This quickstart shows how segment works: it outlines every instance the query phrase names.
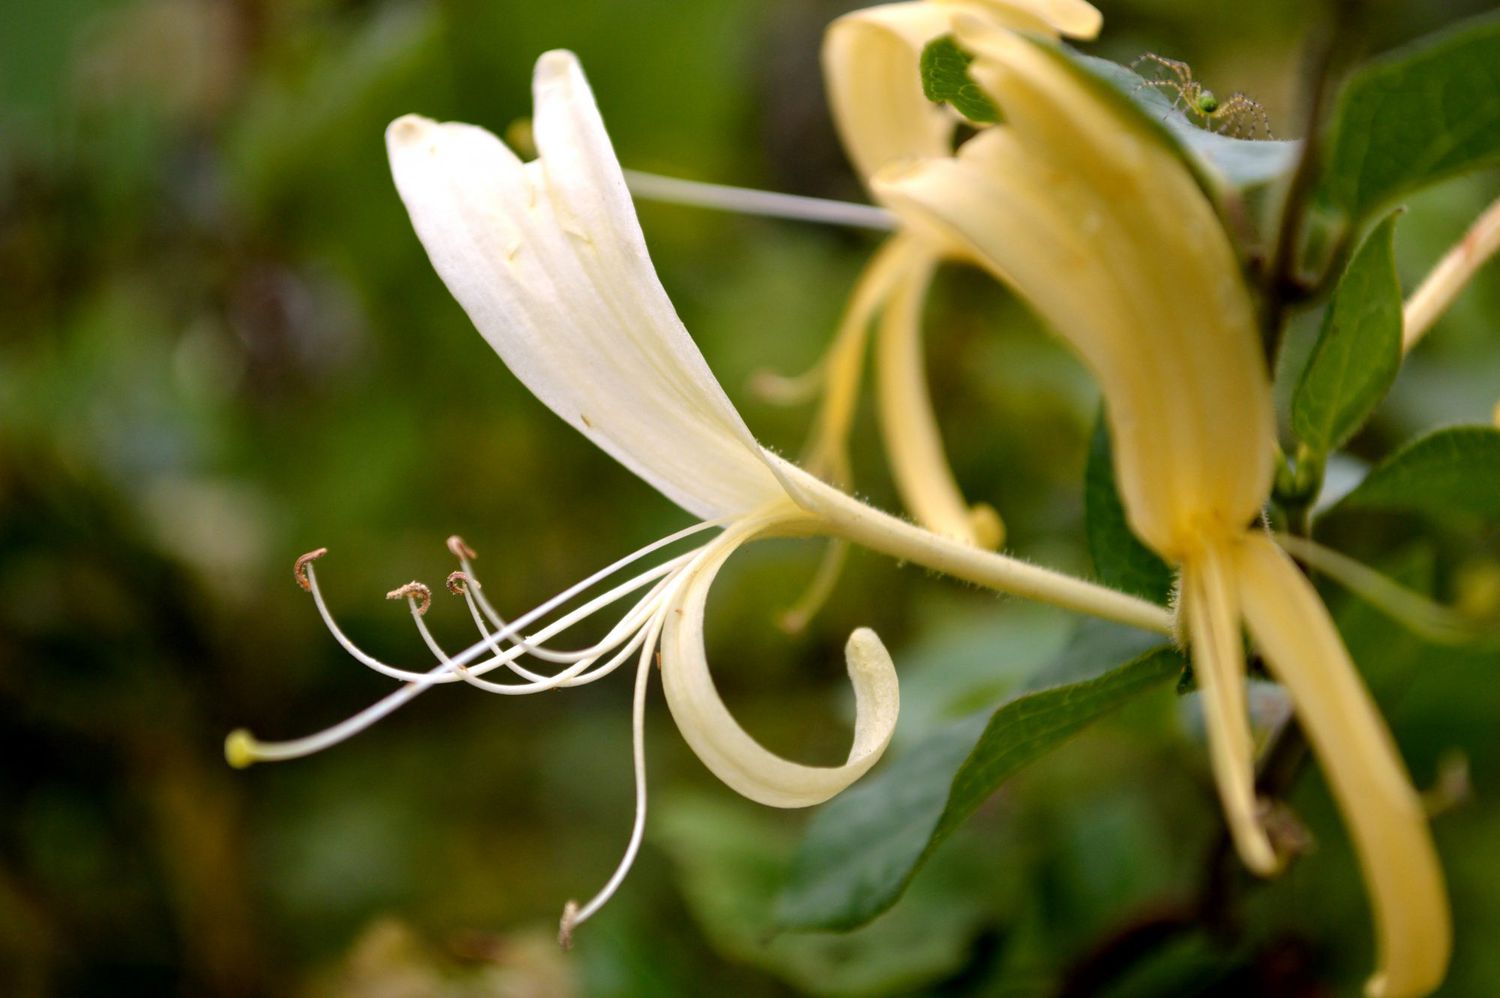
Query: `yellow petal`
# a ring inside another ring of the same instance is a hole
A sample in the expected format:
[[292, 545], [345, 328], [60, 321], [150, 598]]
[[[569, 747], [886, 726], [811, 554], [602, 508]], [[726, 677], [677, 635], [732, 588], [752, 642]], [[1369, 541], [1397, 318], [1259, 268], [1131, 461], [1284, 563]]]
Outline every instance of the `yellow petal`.
[[1429, 994], [1443, 981], [1451, 946], [1450, 916], [1442, 874], [1421, 803], [1410, 782], [1393, 741], [1316, 592], [1290, 559], [1267, 537], [1252, 534], [1240, 546], [1239, 573], [1244, 614], [1249, 629], [1276, 678], [1286, 687], [1299, 719], [1349, 827], [1371, 899], [1377, 944], [1377, 969], [1365, 987], [1370, 998], [1402, 998]]
[[947, 108], [932, 103], [923, 95], [920, 74], [920, 55], [927, 42], [950, 32], [953, 11], [944, 5], [916, 0], [857, 10], [834, 21], [825, 34], [822, 52], [822, 66], [832, 116], [847, 154], [861, 175], [868, 178], [887, 163], [911, 157], [946, 155], [949, 151], [956, 120]]
[[1245, 665], [1240, 630], [1239, 596], [1232, 572], [1233, 552], [1228, 546], [1204, 549], [1182, 566], [1182, 610], [1186, 616], [1195, 677], [1199, 688], [1215, 777], [1231, 834], [1239, 854], [1250, 869], [1263, 876], [1274, 874], [1279, 863], [1259, 817], [1254, 784], [1254, 748], [1247, 709]]
[[1010, 283], [1078, 351], [1100, 381], [1115, 442], [1116, 474], [1132, 525], [1157, 551], [1178, 562], [1207, 531], [1230, 537], [1255, 515], [1270, 485], [1273, 424], [1270, 391], [1250, 302], [1237, 261], [1211, 206], [1170, 148], [1120, 100], [1043, 45], [965, 18], [958, 23], [961, 40], [977, 54], [972, 74], [997, 99], [1006, 122], [965, 144], [954, 161], [934, 160], [910, 170], [888, 170], [875, 180], [876, 193], [906, 220], [921, 218], [967, 246], [972, 257]]
[[902, 278], [886, 304], [877, 339], [876, 364], [878, 407], [883, 437], [892, 474], [906, 508], [919, 523], [938, 533], [989, 549], [998, 546], [1003, 538], [1003, 524], [994, 509], [984, 504], [971, 508], [961, 493], [945, 453], [928, 389], [921, 333], [921, 313], [936, 264], [933, 254], [914, 253]]

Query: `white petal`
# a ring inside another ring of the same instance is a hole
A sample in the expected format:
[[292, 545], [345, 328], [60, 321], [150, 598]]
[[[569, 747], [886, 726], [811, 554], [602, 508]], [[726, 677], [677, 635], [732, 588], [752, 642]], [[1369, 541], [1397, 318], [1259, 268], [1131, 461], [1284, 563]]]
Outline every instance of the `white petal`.
[[828, 767], [802, 765], [773, 754], [753, 739], [733, 718], [715, 689], [706, 658], [702, 623], [707, 595], [716, 573], [735, 549], [765, 525], [746, 524], [720, 537], [685, 582], [679, 601], [667, 613], [661, 641], [661, 674], [666, 700], [682, 735], [705, 765], [731, 788], [757, 802], [776, 807], [803, 807], [823, 802], [846, 788], [878, 761], [894, 732], [899, 706], [899, 690], [893, 663], [875, 632], [863, 627], [853, 632], [845, 648], [848, 669], [855, 696], [855, 727], [852, 747], [844, 765]]
[[625, 185], [588, 85], [571, 53], [550, 52], [537, 61], [535, 131], [542, 158], [525, 165], [493, 135], [476, 127], [405, 116], [386, 130], [394, 180], [433, 265], [480, 331], [524, 384], [557, 414], [679, 505], [704, 518], [742, 513], [784, 494], [756, 444], [675, 313], [652, 267]]

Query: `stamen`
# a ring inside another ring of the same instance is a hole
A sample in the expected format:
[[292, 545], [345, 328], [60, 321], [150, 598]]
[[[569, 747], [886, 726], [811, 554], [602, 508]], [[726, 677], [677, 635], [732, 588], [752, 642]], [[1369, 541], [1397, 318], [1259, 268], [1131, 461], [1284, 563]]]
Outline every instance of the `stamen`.
[[894, 230], [898, 225], [890, 212], [875, 206], [728, 186], [669, 177], [633, 170], [624, 170], [625, 179], [633, 197], [742, 214], [886, 231]]
[[566, 906], [560, 923], [559, 942], [565, 948], [571, 946], [573, 931], [596, 913], [609, 901], [628, 873], [638, 853], [643, 836], [647, 811], [647, 788], [645, 766], [644, 727], [645, 699], [651, 672], [650, 663], [664, 623], [665, 613], [665, 608], [653, 617], [647, 627], [648, 637], [639, 657], [632, 708], [632, 744], [636, 796], [635, 817], [630, 838], [625, 852], [615, 871], [603, 888], [581, 908], [571, 901]]
[[[646, 546], [582, 580], [517, 619], [495, 635], [473, 645], [424, 674], [394, 668], [364, 653], [338, 628], [326, 606], [310, 562], [326, 552], [313, 552], [298, 561], [326, 626], [351, 656], [374, 670], [399, 678], [411, 677], [405, 685], [360, 712], [327, 729], [302, 738], [279, 742], [259, 742], [247, 730], [236, 730], [226, 738], [225, 755], [230, 764], [241, 768], [258, 761], [281, 761], [305, 756], [335, 745], [369, 727], [433, 685], [462, 681], [480, 686], [475, 674], [503, 666], [526, 652], [522, 647], [511, 649], [465, 671], [460, 670], [493, 649], [493, 641], [512, 639], [523, 629], [592, 586], [648, 554], [698, 532], [724, 525], [717, 519], [693, 525]], [[537, 632], [536, 639], [544, 641], [605, 606], [651, 582], [660, 580], [599, 646], [612, 648], [624, 633], [635, 632], [624, 651], [586, 677], [578, 675], [593, 662], [587, 659], [561, 674], [536, 683], [511, 686], [489, 683], [482, 685], [493, 692], [522, 694], [554, 688], [573, 679], [574, 685], [610, 674], [625, 657], [644, 645], [642, 655], [653, 646], [647, 643], [649, 628], [639, 626], [638, 617], [648, 615], [659, 622], [661, 605], [670, 598], [684, 573], [678, 570], [691, 567], [702, 552], [690, 552], [623, 583]], [[659, 634], [659, 628], [648, 636], [652, 643]]]
[[453, 571], [447, 578], [445, 584], [449, 592], [454, 595], [465, 595], [467, 591], [466, 585], [471, 581], [468, 575], [462, 571]]
[[299, 586], [305, 591], [311, 592], [312, 588], [307, 574], [307, 570], [311, 562], [320, 558], [328, 553], [328, 549], [324, 546], [297, 557], [294, 566], [294, 576]]
[[447, 549], [462, 561], [468, 561], [477, 558], [477, 552], [468, 545], [460, 535], [450, 535], [446, 542]]
[[387, 593], [385, 598], [392, 600], [406, 598], [412, 603], [413, 611], [419, 616], [425, 615], [431, 604], [431, 591], [429, 587], [418, 581], [414, 580]]

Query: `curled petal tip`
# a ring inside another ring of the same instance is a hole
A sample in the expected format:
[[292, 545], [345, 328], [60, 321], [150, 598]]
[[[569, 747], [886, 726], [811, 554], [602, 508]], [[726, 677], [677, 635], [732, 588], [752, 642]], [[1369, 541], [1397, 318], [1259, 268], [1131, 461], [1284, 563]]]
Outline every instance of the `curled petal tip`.
[[244, 769], [255, 763], [259, 757], [256, 741], [247, 729], [236, 729], [226, 736], [224, 744], [224, 752], [227, 763], [233, 768]]

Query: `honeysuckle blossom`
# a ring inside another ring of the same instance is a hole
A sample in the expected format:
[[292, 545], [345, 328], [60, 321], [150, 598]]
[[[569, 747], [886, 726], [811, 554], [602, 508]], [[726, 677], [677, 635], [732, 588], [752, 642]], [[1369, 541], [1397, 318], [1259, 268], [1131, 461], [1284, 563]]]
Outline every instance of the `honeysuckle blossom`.
[[[817, 369], [824, 394], [805, 464], [841, 485], [849, 476], [847, 444], [870, 327], [876, 325], [875, 364], [877, 410], [892, 476], [905, 506], [919, 522], [935, 531], [988, 549], [1000, 545], [1004, 535], [1003, 521], [990, 505], [966, 503], [949, 465], [930, 401], [922, 352], [922, 311], [936, 267], [953, 249], [932, 229], [905, 227], [879, 248], [859, 280], [830, 348]], [[956, 16], [978, 17], [993, 25], [1032, 31], [1051, 37], [1092, 38], [1100, 28], [1101, 14], [1084, 0], [914, 0], [857, 10], [832, 22], [825, 36], [822, 59], [827, 92], [836, 127], [851, 161], [866, 182], [884, 166], [912, 158], [948, 155], [961, 119], [951, 108], [933, 103], [923, 94], [919, 69], [923, 49], [933, 40], [951, 33]]]
[[969, 19], [959, 24], [959, 41], [977, 57], [970, 71], [1000, 107], [1005, 122], [974, 137], [956, 153], [886, 170], [874, 181], [885, 205], [939, 229], [1025, 298], [1091, 367], [1104, 396], [1121, 496], [1133, 530], [1181, 571], [1181, 608], [1206, 718], [1213, 768], [1234, 842], [1247, 865], [1264, 876], [1279, 868], [1255, 795], [1241, 628], [1246, 627], [1273, 675], [1284, 685], [1347, 822], [1372, 899], [1379, 962], [1367, 993], [1387, 996], [1426, 995], [1442, 980], [1450, 948], [1450, 918], [1440, 869], [1423, 810], [1388, 732], [1315, 590], [1290, 559], [1256, 524], [1271, 487], [1274, 424], [1271, 394], [1251, 302], [1227, 237], [1194, 180], [1156, 130], [1121, 98], [1075, 68], [1057, 49]]
[[[474, 323], [518, 378], [559, 416], [701, 522], [629, 555], [511, 622], [502, 618], [486, 598], [467, 546], [455, 536], [448, 545], [460, 562], [448, 588], [465, 599], [480, 636], [470, 647], [450, 655], [423, 623], [431, 591], [415, 582], [389, 594], [408, 601], [415, 624], [438, 665], [425, 672], [392, 666], [365, 653], [334, 622], [319, 587], [313, 552], [297, 562], [298, 581], [311, 592], [333, 637], [360, 663], [406, 684], [365, 711], [321, 733], [291, 742], [263, 743], [242, 731], [230, 735], [225, 751], [234, 765], [300, 756], [338, 743], [435, 685], [463, 683], [505, 696], [583, 685], [605, 677], [635, 655], [633, 737], [637, 808], [630, 842], [613, 877], [588, 904], [568, 906], [561, 926], [564, 939], [608, 899], [633, 861], [644, 828], [646, 796], [642, 718], [653, 653], [659, 649], [663, 692], [682, 735], [711, 772], [744, 796], [777, 807], [811, 806], [838, 793], [877, 761], [892, 735], [899, 699], [893, 663], [873, 631], [861, 628], [848, 639], [847, 661], [855, 696], [854, 742], [844, 765], [805, 766], [769, 753], [741, 728], [720, 700], [708, 668], [702, 627], [707, 592], [720, 566], [741, 544], [768, 535], [832, 535], [980, 584], [1169, 634], [1170, 613], [1147, 602], [943, 537], [864, 505], [759, 446], [715, 379], [656, 278], [623, 178], [587, 83], [573, 55], [558, 51], [541, 56], [534, 75], [536, 160], [523, 162], [495, 136], [477, 127], [407, 116], [391, 123], [386, 138], [395, 183], [434, 267]], [[562, 652], [546, 644], [571, 626], [631, 596], [635, 600], [602, 640], [587, 648]], [[649, 556], [659, 563], [619, 583], [610, 579]], [[551, 675], [531, 670], [522, 659], [566, 666]], [[502, 668], [515, 675], [508, 683], [484, 678]]]

